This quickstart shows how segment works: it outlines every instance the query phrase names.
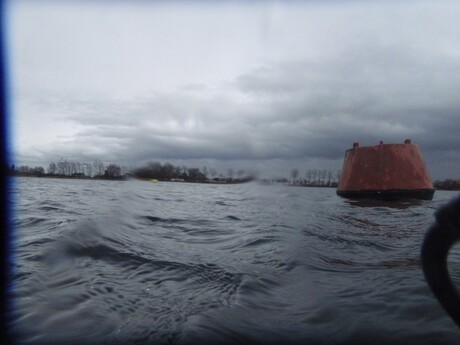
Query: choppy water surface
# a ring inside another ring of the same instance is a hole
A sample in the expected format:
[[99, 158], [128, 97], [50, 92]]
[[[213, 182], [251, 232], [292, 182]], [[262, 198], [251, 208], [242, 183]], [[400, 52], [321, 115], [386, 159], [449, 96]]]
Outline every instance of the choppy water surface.
[[[419, 258], [421, 242], [437, 208], [457, 194], [437, 191], [433, 200], [410, 203], [358, 203], [337, 197], [334, 189], [306, 188], [284, 186], [195, 184], [16, 178], [12, 186], [12, 195], [16, 201], [15, 226], [14, 292], [12, 326], [19, 341], [32, 344], [77, 343], [108, 344], [270, 343], [287, 344], [379, 343], [424, 344], [460, 343], [460, 331], [439, 306], [424, 281]], [[451, 256], [453, 274], [460, 278], [460, 261], [454, 252]]]

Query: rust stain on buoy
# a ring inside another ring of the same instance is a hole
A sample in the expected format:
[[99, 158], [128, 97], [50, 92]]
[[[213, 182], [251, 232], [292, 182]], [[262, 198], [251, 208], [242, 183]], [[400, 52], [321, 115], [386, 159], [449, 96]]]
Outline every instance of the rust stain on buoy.
[[418, 145], [412, 144], [410, 139], [406, 139], [403, 144], [384, 144], [381, 140], [379, 145], [364, 147], [360, 147], [358, 142], [353, 143], [353, 148], [346, 151], [343, 165], [342, 174], [337, 190], [339, 196], [354, 198], [400, 199], [405, 198], [414, 198], [431, 200], [435, 190]]

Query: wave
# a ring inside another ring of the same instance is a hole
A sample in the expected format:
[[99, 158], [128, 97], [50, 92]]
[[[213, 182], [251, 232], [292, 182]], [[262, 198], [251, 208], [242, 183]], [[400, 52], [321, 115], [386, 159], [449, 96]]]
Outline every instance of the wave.
[[17, 229], [14, 237], [15, 253], [12, 294], [14, 315], [12, 322], [17, 333], [25, 343], [156, 343], [161, 344], [218, 343], [320, 343], [325, 339], [335, 343], [366, 339], [374, 332], [378, 338], [402, 343], [401, 339], [428, 339], [451, 340], [457, 331], [432, 297], [420, 272], [419, 245], [437, 207], [449, 194], [439, 193], [433, 202], [391, 207], [381, 204], [357, 205], [336, 197], [335, 190], [254, 185], [229, 186], [158, 183], [147, 189], [143, 183], [120, 183], [85, 181], [42, 181], [38, 179], [22, 179], [18, 185], [22, 196], [14, 222]]

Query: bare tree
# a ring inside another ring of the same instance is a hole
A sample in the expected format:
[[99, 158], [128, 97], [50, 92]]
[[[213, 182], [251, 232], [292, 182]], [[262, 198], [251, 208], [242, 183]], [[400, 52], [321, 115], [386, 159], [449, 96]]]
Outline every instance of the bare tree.
[[64, 175], [69, 176], [70, 174], [70, 165], [68, 161], [64, 159], [62, 159], [58, 162], [57, 167], [58, 172], [60, 175]]
[[121, 167], [115, 164], [111, 164], [109, 165], [108, 165], [106, 170], [105, 171], [106, 176], [112, 178], [121, 176]]
[[327, 185], [330, 185], [333, 177], [332, 176], [332, 171], [330, 170], [328, 170], [328, 172], [327, 179], [328, 177]]
[[77, 168], [76, 168], [77, 166], [75, 162], [70, 162], [70, 171], [69, 175], [75, 174], [77, 172]]
[[130, 170], [128, 166], [124, 165], [122, 165], [120, 166], [121, 170], [121, 175], [123, 176], [127, 174]]
[[311, 169], [309, 169], [306, 173], [307, 183], [309, 184], [311, 183], [312, 173]]
[[316, 185], [318, 184], [317, 177], [318, 172], [317, 169], [314, 169], [312, 173], [313, 184]]
[[205, 178], [204, 174], [197, 168], [189, 168], [188, 171], [188, 175], [190, 180], [193, 181], [203, 181]]
[[295, 183], [299, 173], [298, 169], [294, 168], [296, 169], [292, 169], [291, 171], [291, 175], [293, 182], [294, 185]]
[[173, 177], [174, 171], [174, 167], [173, 165], [169, 163], [165, 163], [162, 168], [162, 174], [166, 179], [170, 179]]
[[231, 169], [228, 169], [227, 174], [230, 179], [234, 178], [233, 177], [233, 173], [234, 175], [233, 169], [229, 168]]
[[178, 178], [181, 176], [181, 171], [183, 170], [179, 167], [175, 167], [174, 170], [174, 175], [177, 179]]
[[48, 170], [48, 174], [54, 175], [55, 173], [56, 175], [57, 168], [56, 164], [53, 162], [49, 164]]
[[325, 170], [324, 168], [321, 172], [321, 185], [324, 185], [325, 183], [326, 178], [327, 174], [326, 168]]
[[34, 168], [33, 169], [33, 173], [38, 176], [41, 176], [45, 174], [45, 171], [43, 167], [39, 166]]
[[30, 172], [31, 168], [28, 166], [20, 166], [18, 169], [19, 172], [22, 173], [26, 173]]
[[96, 159], [93, 163], [94, 171], [95, 175], [101, 176], [99, 175], [104, 175], [105, 169], [105, 167], [102, 161], [98, 159]]
[[88, 163], [84, 163], [84, 173], [86, 176], [90, 176], [90, 178], [93, 174], [93, 172], [92, 165]]
[[203, 166], [202, 171], [203, 175], [207, 178], [208, 174], [208, 168], [205, 166]]

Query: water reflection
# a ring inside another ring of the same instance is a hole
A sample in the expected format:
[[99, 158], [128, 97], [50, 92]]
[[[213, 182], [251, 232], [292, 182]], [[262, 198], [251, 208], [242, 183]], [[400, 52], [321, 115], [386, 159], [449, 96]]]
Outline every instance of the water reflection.
[[346, 199], [345, 202], [351, 206], [362, 207], [364, 208], [369, 207], [373, 208], [376, 207], [385, 207], [397, 209], [406, 209], [413, 206], [420, 206], [427, 202], [425, 201], [416, 199], [398, 200], [392, 201], [384, 200], [368, 199], [362, 198], [364, 199]]

